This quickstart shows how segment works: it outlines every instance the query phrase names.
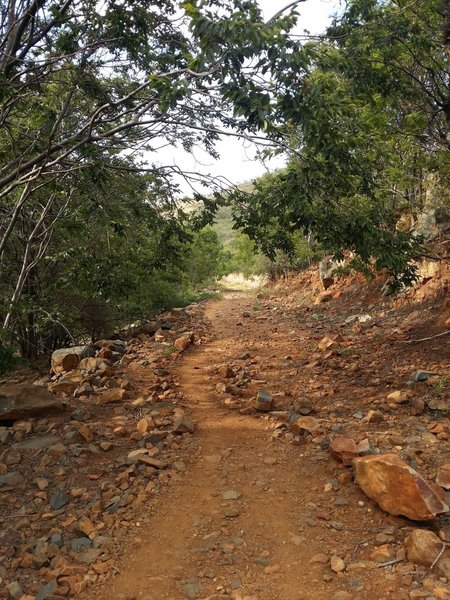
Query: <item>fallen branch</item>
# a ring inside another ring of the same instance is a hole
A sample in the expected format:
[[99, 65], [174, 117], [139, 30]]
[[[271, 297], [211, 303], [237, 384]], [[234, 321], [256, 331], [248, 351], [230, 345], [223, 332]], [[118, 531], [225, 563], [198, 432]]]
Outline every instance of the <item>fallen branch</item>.
[[399, 558], [401, 559], [395, 559], [378, 565], [377, 568], [381, 568], [391, 566], [399, 563], [404, 561], [405, 559], [403, 558]]
[[440, 551], [433, 562], [430, 568], [431, 571], [433, 568], [439, 560], [444, 552], [446, 547], [448, 544], [443, 543]]
[[434, 339], [446, 336], [446, 335], [450, 334], [450, 330], [448, 330], [436, 335], [418, 339], [408, 340], [401, 340], [400, 343], [417, 343]]

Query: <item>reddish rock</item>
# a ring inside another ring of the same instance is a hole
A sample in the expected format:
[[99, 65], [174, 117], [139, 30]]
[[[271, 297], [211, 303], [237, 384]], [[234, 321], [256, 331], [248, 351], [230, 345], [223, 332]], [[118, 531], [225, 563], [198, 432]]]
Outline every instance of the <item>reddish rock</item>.
[[347, 466], [352, 464], [353, 460], [354, 459], [359, 456], [357, 446], [355, 440], [341, 436], [337, 437], [330, 443], [329, 450], [334, 459], [342, 463]]
[[439, 514], [449, 512], [449, 507], [445, 504], [443, 492], [436, 486], [429, 483], [399, 457], [394, 454], [383, 454], [357, 458], [353, 461], [356, 481], [367, 495], [378, 503], [383, 510], [393, 515], [402, 515], [414, 520], [432, 520]]
[[333, 298], [333, 293], [325, 290], [321, 292], [320, 292], [316, 298], [314, 303], [317, 305], [323, 303], [331, 301]]
[[306, 416], [302, 416], [297, 419], [292, 423], [291, 427], [294, 432], [300, 435], [311, 432], [318, 429], [320, 426], [320, 422], [316, 419], [312, 417]]
[[437, 558], [443, 547], [443, 542], [432, 532], [428, 530], [416, 529], [407, 537], [405, 541], [407, 558], [410, 562], [427, 566], [431, 566]]

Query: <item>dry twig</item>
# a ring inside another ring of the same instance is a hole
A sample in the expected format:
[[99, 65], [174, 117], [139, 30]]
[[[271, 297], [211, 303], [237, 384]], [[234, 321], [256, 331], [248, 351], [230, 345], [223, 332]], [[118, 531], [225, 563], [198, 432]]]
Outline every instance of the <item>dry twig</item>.
[[417, 343], [434, 339], [438, 338], [443, 337], [450, 334], [450, 330], [448, 330], [436, 335], [418, 339], [406, 340], [407, 341], [403, 340], [399, 342], [401, 343]]

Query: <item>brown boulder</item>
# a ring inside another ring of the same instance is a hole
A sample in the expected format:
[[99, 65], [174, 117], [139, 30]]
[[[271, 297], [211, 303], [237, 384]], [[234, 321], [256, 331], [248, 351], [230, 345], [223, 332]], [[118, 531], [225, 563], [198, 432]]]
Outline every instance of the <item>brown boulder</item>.
[[429, 483], [399, 457], [394, 454], [383, 454], [356, 458], [353, 462], [355, 469], [355, 480], [361, 487], [368, 497], [372, 498], [385, 511], [393, 515], [402, 515], [414, 520], [432, 520], [439, 514], [449, 512], [449, 507], [445, 504], [443, 492], [435, 485]]
[[432, 532], [428, 530], [416, 529], [407, 537], [405, 541], [407, 558], [410, 562], [426, 566], [431, 566], [435, 561], [443, 547], [443, 542]]
[[70, 395], [74, 393], [78, 386], [78, 382], [76, 382], [69, 378], [63, 377], [57, 382], [49, 385], [49, 390], [54, 393], [62, 393]]
[[358, 449], [355, 440], [341, 436], [339, 436], [332, 440], [329, 446], [329, 450], [334, 459], [342, 463], [346, 466], [351, 465], [353, 461], [353, 459], [359, 456]]
[[92, 356], [94, 352], [92, 346], [87, 345], [56, 350], [51, 357], [51, 369], [55, 374], [66, 372], [77, 368], [81, 360], [86, 357]]
[[3, 386], [0, 389], [0, 420], [5, 420], [27, 418], [42, 411], [56, 408], [61, 409], [63, 406], [61, 400], [57, 398], [45, 387], [25, 383], [17, 385]]

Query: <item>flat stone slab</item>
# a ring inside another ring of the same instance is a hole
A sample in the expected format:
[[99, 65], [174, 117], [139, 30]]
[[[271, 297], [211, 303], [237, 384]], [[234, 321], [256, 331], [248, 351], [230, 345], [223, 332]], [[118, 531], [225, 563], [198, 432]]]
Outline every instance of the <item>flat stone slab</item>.
[[20, 442], [14, 443], [12, 446], [13, 448], [30, 449], [34, 450], [37, 449], [47, 448], [60, 441], [59, 437], [55, 435], [49, 435], [27, 439]]
[[46, 410], [53, 409], [63, 409], [62, 401], [48, 391], [46, 387], [27, 383], [16, 385], [2, 386], [0, 389], [0, 421], [5, 420], [13, 420], [27, 418]]

